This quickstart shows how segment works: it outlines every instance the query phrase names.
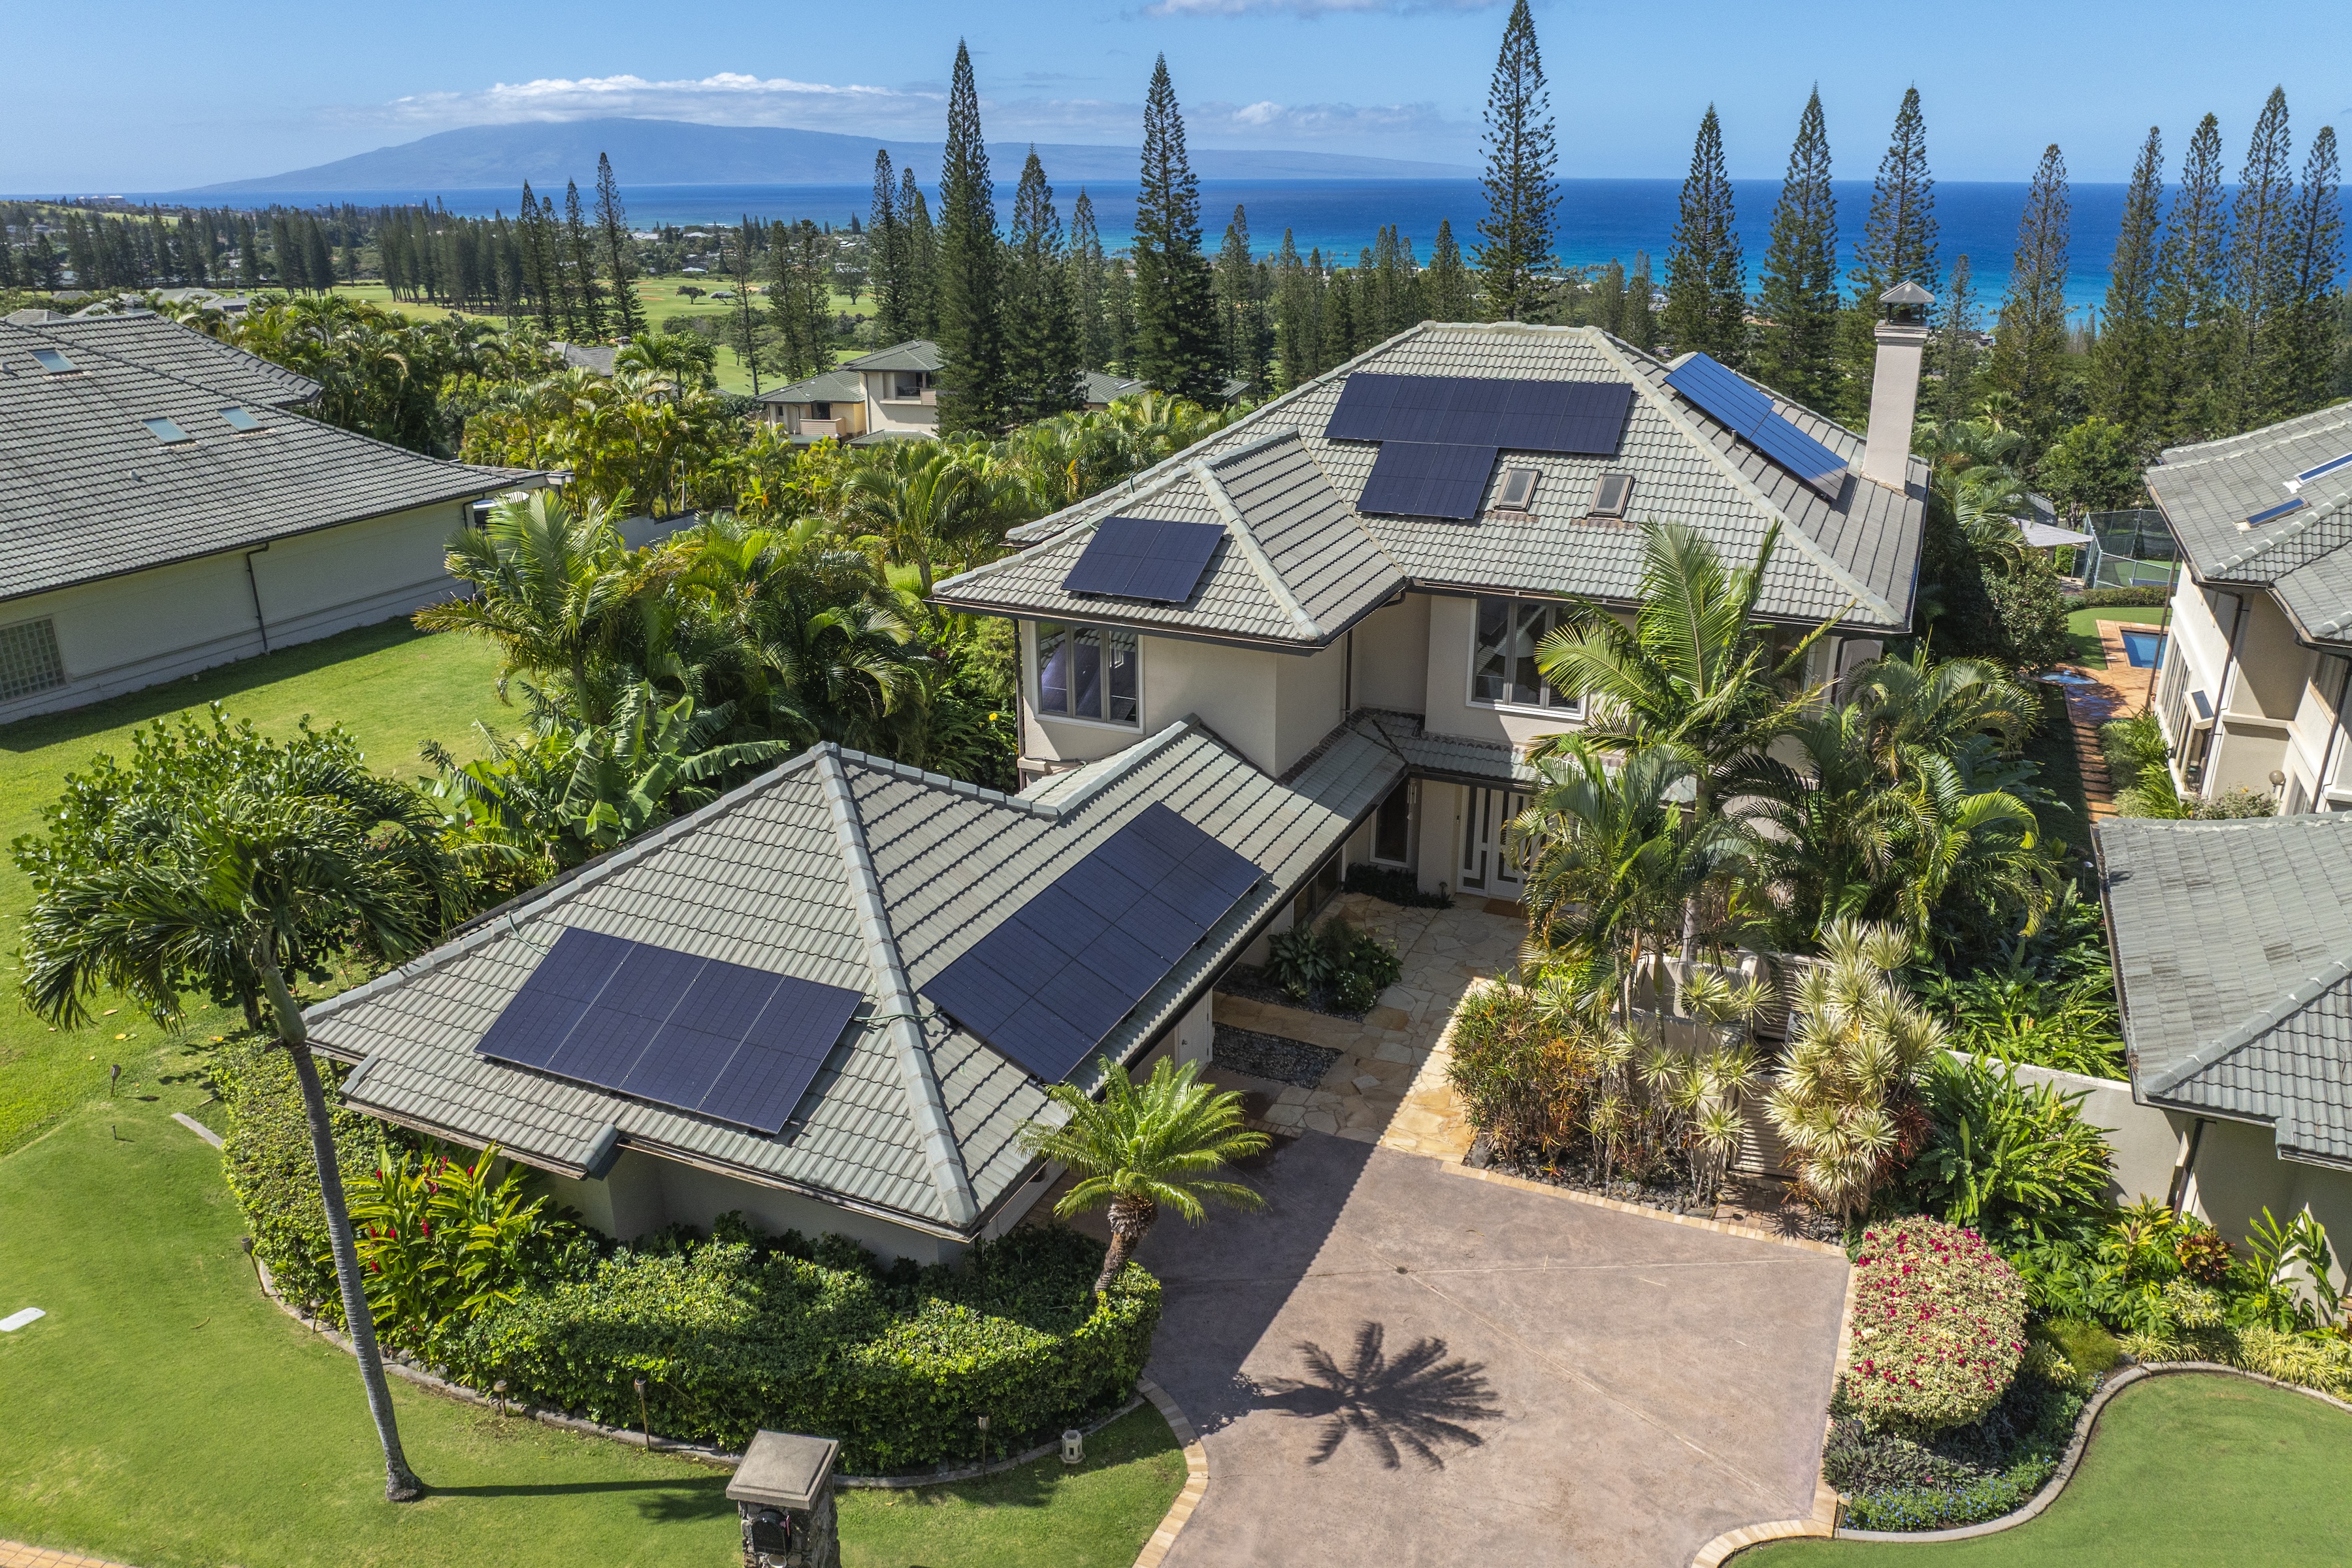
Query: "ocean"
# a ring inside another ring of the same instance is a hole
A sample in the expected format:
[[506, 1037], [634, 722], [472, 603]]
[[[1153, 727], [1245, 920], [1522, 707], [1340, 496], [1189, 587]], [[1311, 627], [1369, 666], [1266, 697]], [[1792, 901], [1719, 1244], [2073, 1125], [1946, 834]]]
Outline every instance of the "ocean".
[[[1351, 263], [1382, 225], [1395, 224], [1424, 263], [1440, 220], [1449, 220], [1466, 255], [1475, 243], [1475, 224], [1486, 208], [1477, 181], [1461, 180], [1202, 181], [1200, 187], [1205, 245], [1214, 252], [1236, 205], [1245, 209], [1254, 252], [1273, 254], [1287, 227], [1301, 255], [1312, 248]], [[1566, 266], [1601, 265], [1647, 251], [1661, 286], [1678, 206], [1678, 180], [1570, 180], [1559, 183], [1559, 256]], [[840, 226], [867, 212], [871, 194], [864, 185], [677, 185], [625, 190], [628, 217], [637, 226], [810, 219]], [[1936, 187], [1943, 266], [1967, 254], [1988, 325], [2010, 268], [2027, 187], [2023, 183], [1948, 182]], [[2096, 307], [2104, 296], [2126, 188], [2120, 184], [2073, 185], [2068, 306]], [[499, 191], [289, 193], [271, 198], [289, 206], [438, 198], [453, 212], [471, 216], [512, 210], [518, 192]], [[1778, 181], [1735, 181], [1735, 211], [1752, 285], [1766, 247]], [[1117, 249], [1131, 239], [1137, 188], [1126, 184], [1089, 186], [1104, 244]], [[1868, 181], [1836, 181], [1843, 272], [1861, 235], [1872, 190]], [[1009, 222], [1013, 182], [997, 181], [1000, 223]], [[1076, 187], [1055, 189], [1066, 227]]]

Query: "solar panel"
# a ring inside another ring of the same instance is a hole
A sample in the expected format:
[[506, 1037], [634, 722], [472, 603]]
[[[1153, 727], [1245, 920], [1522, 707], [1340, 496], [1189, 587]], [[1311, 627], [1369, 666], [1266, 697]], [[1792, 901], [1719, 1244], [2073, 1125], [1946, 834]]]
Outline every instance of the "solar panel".
[[1845, 459], [1772, 411], [1771, 401], [1761, 392], [1706, 354], [1696, 353], [1668, 374], [1668, 384], [1752, 447], [1830, 500], [1835, 500], [1842, 490], [1847, 470]]
[[2286, 502], [2266, 509], [2250, 516], [2245, 521], [2248, 526], [2258, 526], [2278, 520], [2302, 509], [2308, 503], [2299, 497]]
[[2284, 484], [2290, 491], [2297, 490], [2305, 484], [2352, 465], [2352, 453], [2348, 453], [2298, 473]]
[[1475, 518], [1497, 454], [1494, 447], [1447, 446], [1391, 439], [1381, 443], [1370, 477], [1358, 501], [1358, 510], [1363, 512], [1461, 519]]
[[1246, 893], [1262, 876], [1259, 868], [1162, 805], [1153, 803], [1020, 907], [919, 989], [962, 1027], [1044, 1080], [1065, 1079]]
[[1211, 523], [1114, 516], [1102, 521], [1063, 583], [1066, 590], [1075, 594], [1133, 598], [1179, 604], [1190, 598], [1225, 530]]
[[1402, 375], [1359, 373], [1347, 378], [1324, 434], [1328, 439], [1410, 442], [1586, 455], [1611, 455], [1617, 450], [1633, 394], [1632, 385], [1622, 382], [1518, 380], [1457, 376]]
[[863, 999], [860, 993], [579, 930], [566, 929], [474, 1048], [478, 1054], [772, 1134], [780, 1131]]

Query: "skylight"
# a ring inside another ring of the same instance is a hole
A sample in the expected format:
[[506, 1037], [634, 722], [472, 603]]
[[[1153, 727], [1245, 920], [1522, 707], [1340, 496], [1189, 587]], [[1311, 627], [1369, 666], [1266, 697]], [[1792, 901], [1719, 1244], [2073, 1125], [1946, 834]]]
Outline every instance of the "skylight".
[[2245, 520], [2245, 526], [2250, 528], [2261, 526], [2286, 516], [2305, 507], [2307, 503], [2299, 497], [2294, 500], [2255, 513]]
[[62, 351], [47, 348], [39, 348], [31, 351], [35, 360], [44, 370], [51, 374], [64, 374], [75, 371], [78, 367]]
[[1601, 474], [1597, 480], [1590, 514], [1596, 517], [1621, 518], [1624, 516], [1634, 476], [1620, 472]]
[[142, 423], [159, 442], [168, 445], [190, 442], [194, 438], [172, 418], [160, 416], [142, 419]]
[[1496, 503], [1496, 509], [1523, 511], [1529, 510], [1538, 479], [1538, 470], [1527, 468], [1506, 468], [1500, 494]]
[[219, 410], [220, 416], [235, 430], [240, 432], [250, 432], [260, 428], [259, 421], [250, 413], [242, 407], [232, 406]]
[[2298, 490], [2305, 484], [2352, 466], [2352, 451], [2296, 474], [2292, 479], [2285, 481], [2285, 488], [2292, 492]]

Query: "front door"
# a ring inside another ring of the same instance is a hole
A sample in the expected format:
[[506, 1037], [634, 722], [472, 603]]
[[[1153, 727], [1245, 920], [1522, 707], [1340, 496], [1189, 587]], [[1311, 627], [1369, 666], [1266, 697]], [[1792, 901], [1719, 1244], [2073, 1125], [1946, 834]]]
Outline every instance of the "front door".
[[1470, 787], [1467, 791], [1460, 887], [1493, 897], [1517, 900], [1522, 889], [1522, 876], [1516, 850], [1509, 841], [1508, 824], [1528, 807], [1528, 796], [1515, 791]]

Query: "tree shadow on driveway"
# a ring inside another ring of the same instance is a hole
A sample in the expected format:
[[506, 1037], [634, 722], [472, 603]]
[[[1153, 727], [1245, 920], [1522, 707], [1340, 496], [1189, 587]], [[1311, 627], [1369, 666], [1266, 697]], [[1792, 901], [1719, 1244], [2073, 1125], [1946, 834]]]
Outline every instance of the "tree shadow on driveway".
[[1385, 1325], [1367, 1321], [1358, 1327], [1353, 1348], [1344, 1366], [1316, 1342], [1301, 1342], [1297, 1348], [1308, 1375], [1306, 1379], [1267, 1378], [1257, 1385], [1265, 1407], [1325, 1424], [1308, 1464], [1320, 1464], [1330, 1458], [1353, 1433], [1360, 1435], [1375, 1448], [1385, 1468], [1398, 1469], [1407, 1451], [1427, 1468], [1444, 1468], [1443, 1446], [1480, 1447], [1484, 1440], [1467, 1423], [1498, 1420], [1505, 1412], [1493, 1403], [1484, 1363], [1447, 1358], [1448, 1344], [1443, 1338], [1423, 1337], [1391, 1360], [1384, 1352]]

